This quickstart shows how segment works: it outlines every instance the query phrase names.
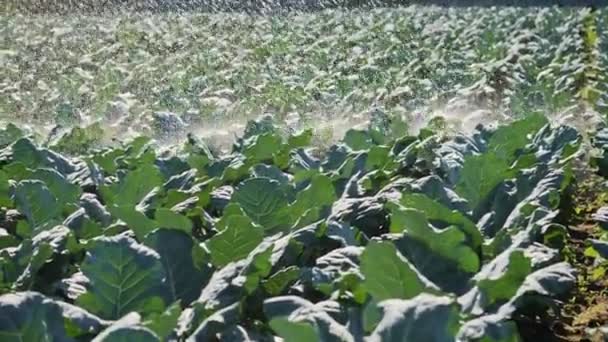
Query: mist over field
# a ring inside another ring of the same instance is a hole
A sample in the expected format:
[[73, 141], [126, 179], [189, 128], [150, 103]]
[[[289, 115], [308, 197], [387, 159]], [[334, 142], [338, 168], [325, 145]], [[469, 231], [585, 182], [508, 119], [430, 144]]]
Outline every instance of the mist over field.
[[[57, 124], [89, 126], [99, 120], [111, 135], [130, 136], [135, 134], [184, 136], [188, 131], [221, 129], [220, 135], [231, 135], [249, 119], [268, 114], [297, 127], [318, 126], [334, 128], [335, 122], [362, 123], [369, 119], [370, 113], [379, 110], [411, 122], [413, 131], [422, 126], [434, 115], [443, 115], [457, 127], [521, 117], [536, 110], [557, 117], [574, 117], [583, 123], [597, 122], [595, 113], [606, 112], [606, 42], [581, 34], [587, 26], [597, 37], [605, 33], [606, 11], [594, 12], [594, 22], [588, 22], [589, 10], [582, 8], [506, 8], [498, 9], [423, 7], [329, 10], [308, 13], [294, 12], [277, 15], [226, 13], [176, 13], [152, 14], [128, 12], [112, 16], [79, 15], [63, 16], [16, 15], [2, 17], [2, 35], [7, 42], [0, 53], [4, 67], [1, 86], [0, 117], [10, 122], [16, 119], [46, 133]], [[340, 134], [324, 133], [340, 138]]]

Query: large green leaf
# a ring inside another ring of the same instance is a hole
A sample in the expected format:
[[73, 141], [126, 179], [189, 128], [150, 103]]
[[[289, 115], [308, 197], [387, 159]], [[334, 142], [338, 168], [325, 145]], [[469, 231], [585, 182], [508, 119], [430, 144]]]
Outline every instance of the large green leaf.
[[156, 342], [156, 341], [160, 342], [161, 340], [153, 331], [147, 328], [139, 326], [117, 327], [113, 326], [99, 334], [96, 338], [91, 341], [96, 342]]
[[266, 292], [273, 296], [280, 295], [285, 289], [288, 285], [296, 281], [300, 275], [300, 269], [296, 266], [291, 266], [277, 272], [273, 274], [266, 280], [262, 282], [263, 287]]
[[31, 247], [27, 245], [27, 239], [21, 246], [20, 253], [29, 252], [25, 246], [32, 248], [30, 257], [23, 271], [15, 281], [12, 288], [14, 290], [31, 290], [34, 284], [38, 272], [53, 255], [53, 249], [49, 243], [43, 242]]
[[269, 323], [270, 327], [282, 338], [286, 341], [301, 342], [311, 342], [320, 341], [318, 337], [314, 327], [310, 323], [304, 322], [292, 322], [285, 318], [279, 317], [272, 319]]
[[166, 340], [173, 333], [177, 326], [178, 321], [182, 311], [179, 300], [171, 305], [163, 312], [159, 314], [156, 313], [148, 315], [146, 321], [142, 323], [144, 326], [152, 331], [162, 340]]
[[[295, 335], [286, 331], [290, 328], [294, 328], [310, 337], [313, 331], [317, 337], [313, 341], [355, 342], [355, 339], [347, 328], [330, 315], [331, 309], [339, 303], [332, 301], [321, 302], [314, 304], [307, 300], [296, 296], [282, 296], [268, 299], [263, 302], [263, 310], [266, 317], [270, 322], [275, 322], [272, 327], [277, 333], [283, 337], [289, 338]], [[304, 325], [298, 324], [294, 326], [290, 323], [304, 323]], [[303, 326], [309, 326], [313, 329], [306, 328]]]
[[73, 254], [77, 254], [80, 249], [73, 234], [67, 227], [61, 226], [55, 226], [53, 228], [41, 231], [32, 238], [23, 240], [10, 259], [10, 267], [5, 267], [2, 278], [4, 282], [13, 282], [12, 287], [13, 291], [19, 291], [35, 289], [42, 292], [53, 291], [53, 283], [59, 280], [65, 276], [69, 266], [69, 259]]
[[223, 308], [215, 312], [203, 321], [186, 341], [188, 342], [207, 341], [211, 341], [217, 338], [225, 330], [237, 323], [238, 323], [239, 317], [241, 311], [238, 303], [234, 303]]
[[9, 208], [13, 206], [13, 201], [11, 200], [10, 193], [10, 186], [9, 181], [11, 178], [4, 170], [0, 170], [0, 206], [6, 207]]
[[360, 257], [364, 249], [360, 247], [349, 246], [347, 247], [336, 249], [316, 259], [315, 266], [310, 270], [311, 282], [316, 289], [329, 295], [337, 289], [348, 291], [352, 293], [355, 300], [361, 303], [365, 301], [366, 293], [365, 289], [360, 285], [362, 281], [358, 266]]
[[151, 330], [141, 325], [141, 317], [136, 313], [129, 313], [103, 331], [93, 339], [93, 342], [158, 342], [162, 340]]
[[163, 184], [163, 178], [159, 169], [153, 165], [141, 165], [138, 169], [131, 171], [117, 183], [107, 186], [103, 186], [100, 190], [106, 203], [119, 206], [135, 206], [149, 193], [155, 188]]
[[[455, 225], [466, 234], [471, 244], [472, 248], [476, 250], [481, 247], [482, 237], [474, 222], [463, 214], [455, 210], [451, 210], [445, 206], [434, 200], [424, 194], [412, 193], [402, 194], [400, 203], [403, 207], [415, 209], [422, 211], [430, 222], [440, 222], [449, 225]], [[391, 232], [400, 232], [406, 227], [404, 226], [391, 226]], [[397, 231], [393, 231], [394, 227]]]
[[166, 281], [169, 291], [171, 301], [181, 300], [182, 303], [186, 305], [196, 299], [204, 285], [211, 276], [211, 269], [207, 268], [200, 270], [195, 267], [193, 262], [192, 251], [194, 243], [191, 236], [181, 231], [165, 229], [159, 229], [146, 237], [145, 244], [158, 252], [166, 274]]
[[243, 153], [248, 160], [252, 162], [259, 162], [268, 160], [272, 160], [274, 154], [278, 151], [281, 144], [281, 137], [273, 133], [266, 133], [266, 134], [255, 136], [247, 140], [245, 149]]
[[163, 177], [168, 180], [163, 185], [166, 190], [178, 188], [184, 189], [194, 182], [197, 170], [190, 167], [187, 162], [176, 156], [162, 156], [154, 160], [154, 165], [160, 170]]
[[81, 337], [85, 338], [99, 332], [108, 323], [76, 306], [47, 298], [37, 292], [19, 292], [0, 296], [0, 340], [5, 341], [68, 341]]
[[61, 204], [44, 183], [36, 180], [24, 180], [17, 184], [14, 191], [14, 200], [17, 208], [27, 219], [32, 230], [49, 223], [54, 219], [58, 219], [61, 213]]
[[500, 183], [505, 180], [515, 176], [515, 171], [509, 168], [509, 163], [494, 153], [491, 152], [480, 155], [471, 155], [466, 158], [460, 174], [460, 178], [455, 191], [469, 201], [469, 207], [474, 211]]
[[522, 150], [530, 141], [532, 135], [548, 123], [547, 118], [541, 114], [532, 114], [521, 120], [500, 127], [494, 132], [489, 141], [487, 149], [501, 159], [509, 162], [515, 160], [515, 154], [518, 150]]
[[421, 294], [409, 300], [391, 299], [380, 303], [384, 313], [382, 319], [373, 333], [369, 338], [369, 342], [398, 342], [421, 341], [455, 341], [455, 335], [459, 328], [460, 315], [458, 306], [450, 297], [440, 297], [427, 294]]
[[25, 135], [25, 132], [18, 127], [12, 123], [8, 123], [4, 129], [0, 130], [0, 148], [3, 148], [9, 145]]
[[[289, 208], [293, 222], [294, 222], [301, 218], [306, 212], [315, 208], [330, 208], [337, 198], [334, 187], [330, 178], [324, 175], [316, 175], [311, 178], [309, 186], [298, 193], [295, 201]], [[320, 217], [316, 217], [311, 220], [316, 221]]]
[[390, 153], [390, 148], [383, 146], [372, 146], [369, 150], [365, 163], [365, 168], [367, 171], [378, 170], [385, 170], [392, 171], [396, 167], [396, 163]]
[[495, 308], [507, 302], [513, 298], [522, 284], [533, 271], [531, 261], [525, 256], [523, 251], [517, 250], [509, 249], [498, 256], [485, 266], [474, 278], [476, 282], [477, 286], [472, 289], [460, 298], [459, 301], [463, 307], [463, 310], [476, 314], [480, 314], [489, 308]]
[[414, 297], [427, 289], [428, 285], [417, 272], [403, 257], [399, 255], [393, 244], [389, 242], [371, 242], [365, 249], [361, 257], [361, 272], [365, 278], [364, 285], [371, 295], [378, 301], [391, 298], [399, 298], [406, 299]]
[[364, 150], [369, 148], [374, 145], [372, 139], [367, 131], [360, 130], [354, 129], [349, 129], [346, 133], [344, 139], [344, 143], [352, 149], [356, 151], [360, 150]]
[[34, 169], [39, 167], [46, 166], [45, 156], [35, 145], [32, 140], [27, 138], [23, 138], [16, 141], [12, 146], [12, 150], [14, 161], [22, 163], [28, 167]]
[[75, 171], [75, 167], [67, 158], [46, 149], [37, 147], [33, 141], [27, 138], [21, 138], [11, 146], [13, 162], [21, 163], [30, 169], [45, 168], [51, 168], [66, 176]]
[[250, 252], [254, 250], [263, 239], [264, 234], [261, 228], [253, 224], [249, 218], [243, 216], [235, 215], [226, 219], [226, 228], [221, 232], [210, 239], [206, 243], [211, 255], [211, 260], [214, 265], [220, 267], [224, 266], [231, 262], [245, 258]]
[[261, 243], [251, 254], [250, 259], [251, 261], [244, 273], [245, 277], [245, 281], [243, 285], [247, 293], [251, 294], [257, 289], [262, 279], [268, 276], [271, 270], [272, 266], [271, 258], [273, 253], [272, 244]]
[[157, 223], [154, 220], [150, 219], [134, 207], [130, 205], [125, 205], [121, 206], [108, 206], [108, 210], [114, 217], [119, 219], [126, 223], [127, 227], [133, 231], [138, 239], [143, 240], [146, 235], [150, 233], [158, 227]]
[[237, 157], [231, 160], [224, 170], [221, 179], [223, 183], [236, 183], [246, 178], [248, 178], [251, 165], [251, 162], [247, 161], [241, 155], [237, 155]]
[[517, 325], [514, 321], [506, 320], [509, 318], [494, 314], [479, 317], [464, 323], [461, 327], [456, 338], [463, 341], [497, 342], [519, 342], [523, 340], [520, 337]]
[[287, 198], [279, 182], [266, 178], [252, 178], [241, 183], [237, 188], [232, 198], [233, 202], [238, 204], [251, 219], [256, 223], [260, 225], [266, 230], [271, 230], [284, 227], [288, 224], [288, 205]]
[[294, 149], [295, 148], [301, 147], [305, 147], [309, 146], [314, 135], [313, 129], [309, 128], [308, 128], [289, 136], [288, 140], [288, 144], [290, 148]]
[[66, 339], [67, 337], [63, 328], [63, 323], [61, 312], [55, 308], [43, 304], [44, 297], [38, 294], [32, 293], [19, 293], [17, 294], [7, 294], [0, 297], [0, 340], [9, 342], [34, 341], [49, 341]]
[[470, 273], [474, 273], [478, 271], [480, 266], [480, 261], [476, 252], [468, 245], [465, 233], [456, 227], [451, 226], [442, 230], [437, 230], [430, 225], [424, 213], [414, 209], [407, 209], [395, 204], [388, 204], [391, 211], [391, 231], [396, 233], [400, 229], [408, 236], [421, 242], [427, 246], [430, 253], [436, 254], [454, 262], [463, 271]]
[[267, 178], [275, 180], [280, 183], [284, 187], [286, 192], [289, 191], [290, 185], [289, 183], [291, 178], [289, 174], [285, 173], [278, 167], [274, 165], [260, 164], [256, 164], [251, 170], [252, 175], [257, 178]]
[[193, 225], [191, 220], [186, 217], [166, 208], [160, 208], [155, 211], [154, 220], [156, 221], [156, 225], [161, 228], [167, 228], [179, 230], [186, 232], [187, 234], [191, 234]]
[[531, 271], [530, 261], [520, 252], [516, 251], [511, 254], [509, 258], [509, 264], [505, 273], [500, 278], [494, 279], [483, 279], [478, 282], [478, 286], [485, 294], [490, 302], [492, 303], [499, 300], [507, 300], [512, 296], [513, 296], [521, 284]]
[[109, 211], [114, 217], [124, 221], [127, 225], [136, 235], [141, 241], [151, 232], [158, 228], [163, 228], [179, 230], [184, 232], [189, 235], [192, 234], [192, 221], [186, 217], [166, 208], [160, 208], [156, 210], [154, 219], [149, 218], [136, 207], [128, 205], [122, 206], [108, 206]]
[[92, 241], [86, 257], [81, 266], [81, 271], [90, 281], [88, 291], [77, 299], [78, 304], [104, 318], [111, 319], [117, 319], [132, 311], [143, 313], [163, 311], [164, 307], [163, 299], [166, 295], [165, 274], [159, 255], [153, 250], [137, 243], [131, 238], [124, 236], [116, 236], [114, 237], [101, 237]]
[[522, 285], [517, 289], [517, 293], [509, 299], [509, 303], [513, 305], [513, 309], [520, 309], [525, 312], [527, 304], [532, 304], [529, 306], [534, 307], [534, 299], [528, 301], [528, 297], [541, 296], [552, 298], [559, 298], [569, 293], [577, 282], [577, 273], [573, 266], [565, 262], [559, 262], [554, 264], [541, 268], [528, 275]]
[[29, 178], [41, 180], [49, 189], [58, 200], [60, 205], [73, 204], [77, 204], [82, 192], [78, 186], [69, 182], [65, 177], [58, 172], [52, 169], [46, 169], [43, 168], [35, 170]]
[[477, 286], [484, 295], [485, 299], [485, 305], [489, 306], [495, 303], [507, 301], [513, 297], [526, 278], [532, 271], [530, 260], [520, 251], [515, 251], [509, 255], [508, 264], [503, 274], [496, 278], [495, 276], [479, 279]]

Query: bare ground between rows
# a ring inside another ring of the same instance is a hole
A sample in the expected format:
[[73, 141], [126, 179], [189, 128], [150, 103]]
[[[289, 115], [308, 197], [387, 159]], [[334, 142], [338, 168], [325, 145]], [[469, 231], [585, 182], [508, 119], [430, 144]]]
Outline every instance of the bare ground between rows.
[[534, 317], [522, 316], [515, 318], [524, 341], [554, 341], [565, 342], [584, 341], [597, 342], [608, 341], [608, 336], [599, 333], [591, 334], [589, 330], [608, 325], [608, 274], [598, 273], [598, 267], [594, 265], [594, 259], [585, 253], [588, 247], [587, 239], [598, 237], [601, 230], [597, 224], [592, 220], [591, 216], [599, 207], [608, 205], [608, 186], [606, 180], [596, 175], [589, 170], [580, 171], [577, 182], [571, 190], [572, 202], [567, 204], [567, 208], [570, 212], [563, 215], [565, 224], [568, 230], [568, 237], [563, 252], [565, 259], [573, 265], [577, 272], [577, 283], [568, 297], [563, 300], [557, 307], [546, 314]]

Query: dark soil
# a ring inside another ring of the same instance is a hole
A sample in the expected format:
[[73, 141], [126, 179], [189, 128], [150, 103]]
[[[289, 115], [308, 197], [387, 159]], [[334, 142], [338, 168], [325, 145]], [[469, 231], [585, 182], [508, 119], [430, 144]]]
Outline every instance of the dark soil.
[[569, 234], [564, 251], [565, 258], [575, 267], [578, 273], [578, 281], [569, 298], [565, 299], [556, 311], [543, 320], [518, 320], [524, 341], [590, 341], [595, 342], [608, 341], [608, 335], [603, 335], [598, 332], [593, 332], [593, 329], [608, 325], [608, 274], [604, 274], [604, 267], [608, 268], [606, 261], [598, 264], [593, 256], [587, 252], [588, 248], [587, 239], [592, 238], [598, 238], [604, 232], [592, 219], [591, 215], [596, 212], [599, 207], [608, 205], [608, 186], [606, 180], [587, 171], [573, 189], [573, 201], [572, 206], [573, 212], [566, 223]]

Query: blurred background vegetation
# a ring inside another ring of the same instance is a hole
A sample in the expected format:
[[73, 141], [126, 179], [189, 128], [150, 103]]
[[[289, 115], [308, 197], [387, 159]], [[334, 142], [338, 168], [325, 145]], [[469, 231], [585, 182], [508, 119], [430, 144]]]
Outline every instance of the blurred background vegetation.
[[403, 5], [473, 6], [593, 6], [597, 7], [608, 5], [608, 0], [4, 0], [5, 8], [0, 10], [9, 13], [64, 13], [83, 12], [100, 13], [124, 10], [163, 12], [168, 11], [229, 11], [256, 12], [279, 12], [285, 10], [303, 10], [307, 11], [342, 7], [346, 8], [361, 7], [387, 7]]

